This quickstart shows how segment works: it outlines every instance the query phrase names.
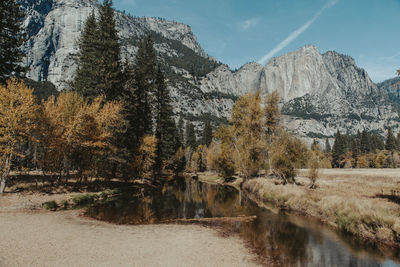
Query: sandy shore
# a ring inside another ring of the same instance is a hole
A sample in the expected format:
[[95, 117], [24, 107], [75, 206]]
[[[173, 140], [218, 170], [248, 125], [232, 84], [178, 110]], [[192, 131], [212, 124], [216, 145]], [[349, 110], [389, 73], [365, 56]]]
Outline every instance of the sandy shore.
[[63, 196], [54, 197], [31, 195], [8, 194], [0, 197], [0, 266], [256, 266], [255, 257], [245, 246], [242, 240], [235, 236], [223, 237], [215, 230], [201, 226], [191, 225], [149, 225], [137, 226], [115, 225], [89, 219], [79, 216], [79, 211], [62, 211], [54, 212], [39, 210], [32, 211], [28, 210], [38, 202]]

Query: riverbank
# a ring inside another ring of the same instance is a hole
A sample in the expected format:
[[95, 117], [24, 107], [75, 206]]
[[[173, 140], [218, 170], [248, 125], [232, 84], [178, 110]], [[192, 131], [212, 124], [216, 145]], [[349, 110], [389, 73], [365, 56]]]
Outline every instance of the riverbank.
[[254, 256], [239, 237], [234, 235], [226, 237], [221, 236], [216, 230], [198, 225], [117, 225], [86, 218], [80, 215], [83, 210], [75, 210], [51, 212], [41, 209], [41, 203], [53, 200], [59, 201], [71, 198], [70, 194], [8, 193], [0, 197], [0, 226], [1, 232], [0, 245], [1, 249], [0, 260], [0, 266], [211, 266], [257, 266]]
[[303, 185], [282, 185], [279, 180], [274, 179], [258, 178], [247, 181], [243, 184], [243, 190], [261, 206], [267, 206], [315, 218], [335, 228], [352, 234], [362, 239], [393, 247], [400, 247], [400, 200], [395, 191], [400, 189], [400, 169], [325, 169], [320, 171], [320, 175], [317, 181], [317, 189], [308, 189], [307, 170], [300, 170], [298, 181]]

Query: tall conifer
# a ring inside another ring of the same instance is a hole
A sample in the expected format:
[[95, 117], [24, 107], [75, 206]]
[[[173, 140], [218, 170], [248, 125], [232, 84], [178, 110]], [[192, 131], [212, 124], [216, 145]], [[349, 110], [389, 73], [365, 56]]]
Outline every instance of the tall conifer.
[[155, 134], [157, 139], [156, 160], [156, 173], [160, 173], [162, 165], [162, 162], [172, 158], [177, 150], [178, 137], [176, 131], [176, 127], [175, 122], [173, 116], [173, 109], [171, 105], [171, 102], [168, 88], [165, 82], [165, 77], [160, 68], [158, 68], [157, 74], [155, 82], [155, 102], [156, 124], [156, 132]]
[[114, 10], [112, 7], [112, 0], [104, 0], [102, 5], [100, 6], [99, 13], [98, 27], [99, 33], [98, 51], [100, 52], [98, 61], [99, 75], [99, 82], [97, 86], [97, 90], [99, 93], [104, 95], [106, 101], [115, 100], [120, 96], [123, 85], [122, 69], [120, 59], [120, 51], [121, 53], [118, 34], [116, 28], [116, 24]]
[[212, 136], [213, 134], [211, 124], [209, 120], [205, 120], [204, 125], [202, 137], [202, 144], [208, 146], [209, 146], [212, 141]]
[[99, 81], [98, 58], [98, 46], [99, 32], [97, 27], [97, 23], [94, 11], [88, 16], [86, 21], [79, 40], [78, 42], [79, 50], [78, 56], [76, 62], [78, 67], [77, 68], [74, 79], [72, 83], [72, 87], [79, 93], [83, 96], [92, 100], [98, 95], [97, 89]]
[[186, 122], [186, 142], [186, 147], [190, 147], [193, 149], [195, 149], [197, 145], [197, 143], [194, 126], [190, 121]]
[[395, 150], [396, 148], [396, 139], [394, 135], [393, 134], [392, 130], [389, 127], [388, 132], [385, 145], [385, 149], [391, 151]]
[[24, 40], [22, 28], [23, 18], [24, 20], [24, 14], [21, 8], [21, 4], [14, 0], [2, 0], [0, 3], [0, 82], [4, 83], [7, 78], [13, 76], [21, 76], [24, 71], [27, 70], [20, 65], [23, 55], [23, 54], [20, 48]]
[[138, 43], [138, 50], [136, 54], [135, 64], [133, 70], [133, 74], [134, 78], [131, 85], [133, 92], [133, 96], [135, 104], [134, 117], [134, 133], [136, 141], [137, 141], [146, 134], [152, 134], [153, 127], [152, 122], [153, 115], [151, 111], [151, 106], [155, 89], [156, 69], [157, 64], [156, 59], [156, 54], [153, 46], [153, 42], [150, 37], [147, 37]]

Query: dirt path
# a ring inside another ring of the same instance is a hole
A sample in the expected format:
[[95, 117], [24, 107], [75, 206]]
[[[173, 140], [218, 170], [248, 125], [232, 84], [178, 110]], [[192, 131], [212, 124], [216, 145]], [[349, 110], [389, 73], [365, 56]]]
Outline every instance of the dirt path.
[[79, 211], [68, 211], [50, 212], [41, 210], [37, 211], [29, 211], [26, 207], [31, 207], [36, 201], [44, 197], [30, 195], [26, 196], [11, 194], [0, 197], [0, 266], [255, 266], [254, 257], [244, 245], [243, 241], [234, 236], [223, 238], [215, 230], [201, 226], [189, 225], [153, 225], [133, 226], [115, 225], [84, 218], [79, 216]]

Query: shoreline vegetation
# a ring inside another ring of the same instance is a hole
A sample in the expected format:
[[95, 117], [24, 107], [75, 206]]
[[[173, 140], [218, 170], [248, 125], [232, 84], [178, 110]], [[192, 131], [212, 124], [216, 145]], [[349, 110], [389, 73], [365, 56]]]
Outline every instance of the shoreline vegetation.
[[316, 188], [312, 189], [308, 187], [309, 180], [307, 176], [308, 170], [302, 169], [296, 179], [299, 185], [289, 184], [283, 185], [281, 179], [260, 177], [244, 181], [241, 185], [241, 178], [232, 183], [226, 183], [215, 175], [209, 173], [199, 174], [199, 180], [203, 181], [230, 185], [238, 189], [240, 186], [249, 198], [262, 208], [266, 208], [276, 213], [283, 211], [291, 214], [314, 218], [334, 229], [351, 235], [361, 240], [383, 246], [400, 249], [400, 169], [321, 169]]

